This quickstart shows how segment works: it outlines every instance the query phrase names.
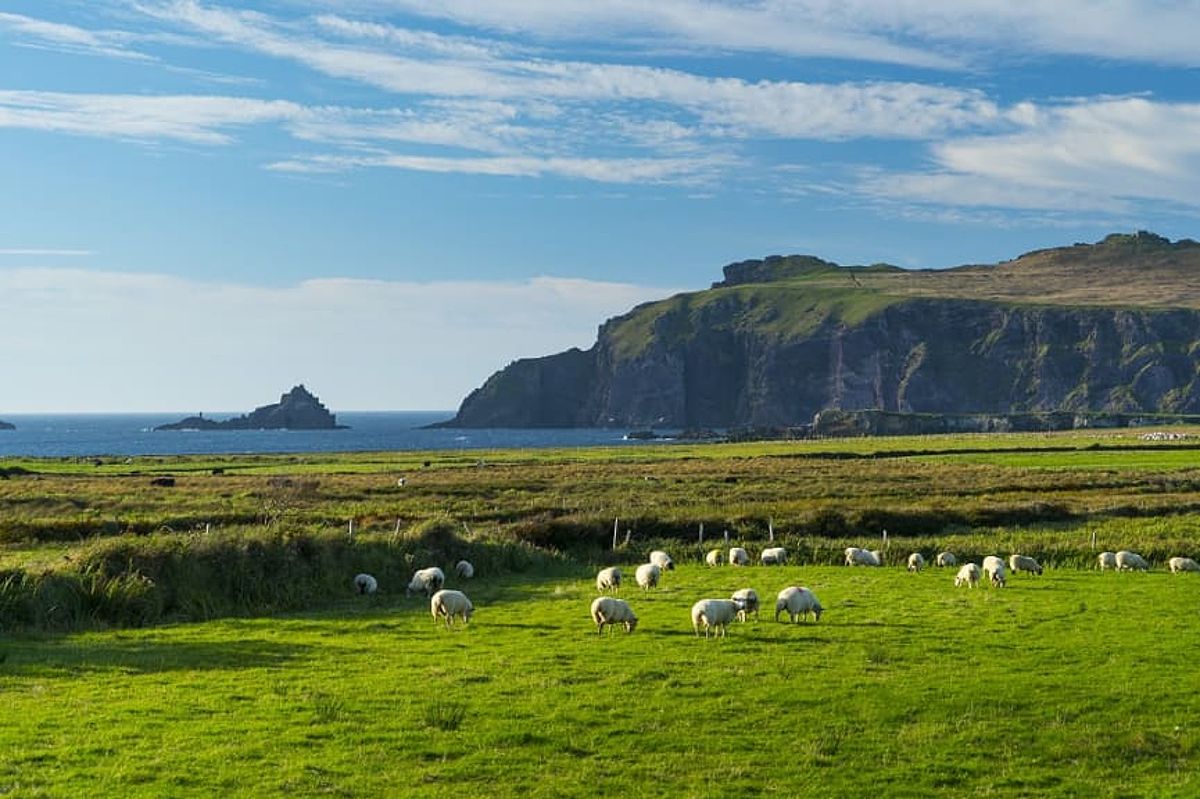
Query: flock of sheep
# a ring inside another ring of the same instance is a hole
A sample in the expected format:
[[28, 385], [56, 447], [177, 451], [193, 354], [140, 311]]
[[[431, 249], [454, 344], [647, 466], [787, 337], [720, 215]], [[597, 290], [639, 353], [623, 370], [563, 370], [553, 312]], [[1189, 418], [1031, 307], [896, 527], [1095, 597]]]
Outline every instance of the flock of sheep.
[[[691, 622], [696, 635], [725, 637], [729, 624], [736, 620], [744, 623], [751, 612], [758, 619], [760, 600], [754, 588], [743, 588], [734, 592], [729, 599], [701, 599], [691, 607]], [[431, 614], [435, 622], [442, 620], [451, 628], [456, 617], [468, 624], [475, 607], [462, 591], [443, 588], [446, 575], [436, 566], [417, 570], [406, 587], [406, 596], [423, 592], [430, 600]], [[623, 577], [621, 568], [614, 566], [601, 569], [596, 577], [596, 590], [602, 594], [591, 603], [590, 614], [599, 634], [607, 627], [622, 626], [631, 634], [637, 626], [638, 618], [627, 601], [607, 594], [619, 590]], [[954, 581], [955, 586], [976, 587], [985, 575], [992, 587], [1005, 587], [1009, 573], [1027, 572], [1042, 575], [1043, 567], [1032, 557], [1013, 553], [1006, 561], [996, 556], [983, 557], [982, 565], [971, 562], [960, 565]], [[824, 609], [817, 598], [807, 587], [789, 586], [778, 592], [775, 607], [775, 621], [786, 611], [792, 624], [811, 615], [818, 622]], [[666, 552], [657, 550], [650, 553], [649, 561], [638, 566], [634, 572], [636, 584], [645, 591], [657, 587], [664, 571], [674, 570], [674, 562]], [[1136, 552], [1123, 551], [1099, 553], [1098, 564], [1100, 570], [1147, 571], [1150, 564]], [[727, 562], [733, 566], [749, 566], [750, 556], [743, 547], [732, 547], [726, 552], [716, 548], [707, 552], [705, 562], [711, 567]], [[880, 552], [849, 546], [844, 553], [846, 566], [881, 566], [884, 561]], [[787, 553], [784, 547], [767, 547], [759, 555], [763, 566], [786, 565]], [[1200, 572], [1200, 564], [1188, 557], [1173, 557], [1167, 562], [1171, 573]], [[358, 594], [374, 594], [379, 588], [374, 576], [365, 573], [354, 576], [353, 587]], [[906, 560], [907, 571], [919, 572], [927, 565], [923, 554], [914, 551]], [[943, 551], [934, 558], [935, 566], [952, 568], [959, 565], [955, 554]], [[460, 560], [454, 570], [457, 577], [467, 580], [474, 576], [474, 567], [467, 560]]]

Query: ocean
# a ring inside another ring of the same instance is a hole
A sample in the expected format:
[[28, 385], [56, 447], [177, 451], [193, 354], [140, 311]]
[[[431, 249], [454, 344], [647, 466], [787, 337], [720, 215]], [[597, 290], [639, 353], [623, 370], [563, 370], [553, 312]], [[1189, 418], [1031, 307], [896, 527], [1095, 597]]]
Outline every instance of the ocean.
[[[551, 448], [605, 445], [637, 446], [645, 442], [623, 440], [625, 429], [422, 429], [428, 424], [452, 418], [454, 412], [338, 412], [337, 421], [351, 429], [308, 431], [267, 430], [193, 431], [154, 431], [155, 426], [180, 420], [190, 413], [116, 414], [63, 414], [55, 415], [11, 414], [0, 418], [17, 426], [15, 431], [0, 430], [0, 456], [54, 457], [280, 453], [517, 448]], [[240, 415], [234, 412], [208, 414], [216, 420]]]

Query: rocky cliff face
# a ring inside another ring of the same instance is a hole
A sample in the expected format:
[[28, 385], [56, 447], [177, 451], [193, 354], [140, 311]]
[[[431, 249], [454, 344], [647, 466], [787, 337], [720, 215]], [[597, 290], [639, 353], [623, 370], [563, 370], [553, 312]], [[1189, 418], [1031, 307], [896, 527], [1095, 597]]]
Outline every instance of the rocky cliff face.
[[178, 422], [159, 426], [155, 430], [228, 430], [283, 429], [295, 430], [338, 429], [335, 415], [329, 412], [321, 402], [301, 384], [280, 396], [280, 402], [259, 407], [249, 414], [222, 421], [207, 419], [202, 416], [189, 417]]
[[[876, 409], [895, 412], [1004, 413], [1059, 410], [1126, 413], [1200, 413], [1200, 308], [1186, 307], [1200, 273], [1200, 247], [1143, 234], [1030, 255], [1029, 275], [1022, 274], [1021, 259], [996, 267], [970, 267], [938, 273], [910, 273], [889, 266], [846, 268], [808, 257], [733, 264], [715, 288], [642, 306], [602, 325], [594, 348], [516, 362], [467, 398], [451, 424], [457, 426], [526, 426], [713, 427], [806, 424], [822, 409]], [[1033, 302], [1036, 297], [1087, 290], [1089, 299], [1069, 304]], [[1122, 297], [1139, 294], [1130, 272], [1141, 277], [1157, 269], [1135, 303], [1121, 303]], [[1138, 265], [1138, 250], [1149, 251], [1154, 263]], [[1063, 252], [1060, 269], [1047, 253]], [[1187, 283], [1174, 292], [1166, 279]]]

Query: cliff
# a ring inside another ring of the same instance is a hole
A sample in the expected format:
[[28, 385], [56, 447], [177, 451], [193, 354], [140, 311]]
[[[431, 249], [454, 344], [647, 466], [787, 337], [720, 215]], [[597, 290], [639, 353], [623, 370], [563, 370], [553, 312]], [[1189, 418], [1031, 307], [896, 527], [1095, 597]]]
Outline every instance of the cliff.
[[864, 409], [908, 413], [1025, 413], [1055, 411], [1137, 414], [1200, 414], [1200, 244], [1190, 240], [1175, 242], [1145, 232], [1110, 236], [1101, 242], [1033, 252], [1000, 264], [913, 271], [887, 265], [844, 267], [809, 256], [776, 257], [728, 265], [714, 287], [642, 305], [603, 324], [593, 348], [514, 362], [467, 397], [448, 427], [559, 426], [679, 427], [782, 426], [809, 423], [817, 412], [829, 409]]
[[233, 430], [266, 429], [310, 430], [327, 429], [346, 429], [336, 424], [336, 416], [329, 412], [321, 402], [301, 384], [282, 395], [278, 403], [258, 407], [251, 413], [227, 420], [219, 421], [205, 418], [201, 415], [186, 418], [178, 422], [158, 426], [154, 430]]

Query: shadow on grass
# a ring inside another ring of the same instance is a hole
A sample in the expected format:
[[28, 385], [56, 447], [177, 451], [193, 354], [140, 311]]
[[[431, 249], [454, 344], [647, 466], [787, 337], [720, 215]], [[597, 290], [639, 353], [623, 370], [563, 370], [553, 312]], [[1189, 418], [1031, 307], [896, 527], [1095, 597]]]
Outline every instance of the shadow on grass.
[[0, 677], [59, 677], [97, 673], [147, 674], [178, 671], [238, 670], [279, 666], [305, 655], [309, 646], [249, 640], [188, 642], [137, 640], [109, 640], [101, 642], [80, 642], [72, 639], [36, 640], [31, 639], [0, 644]]

